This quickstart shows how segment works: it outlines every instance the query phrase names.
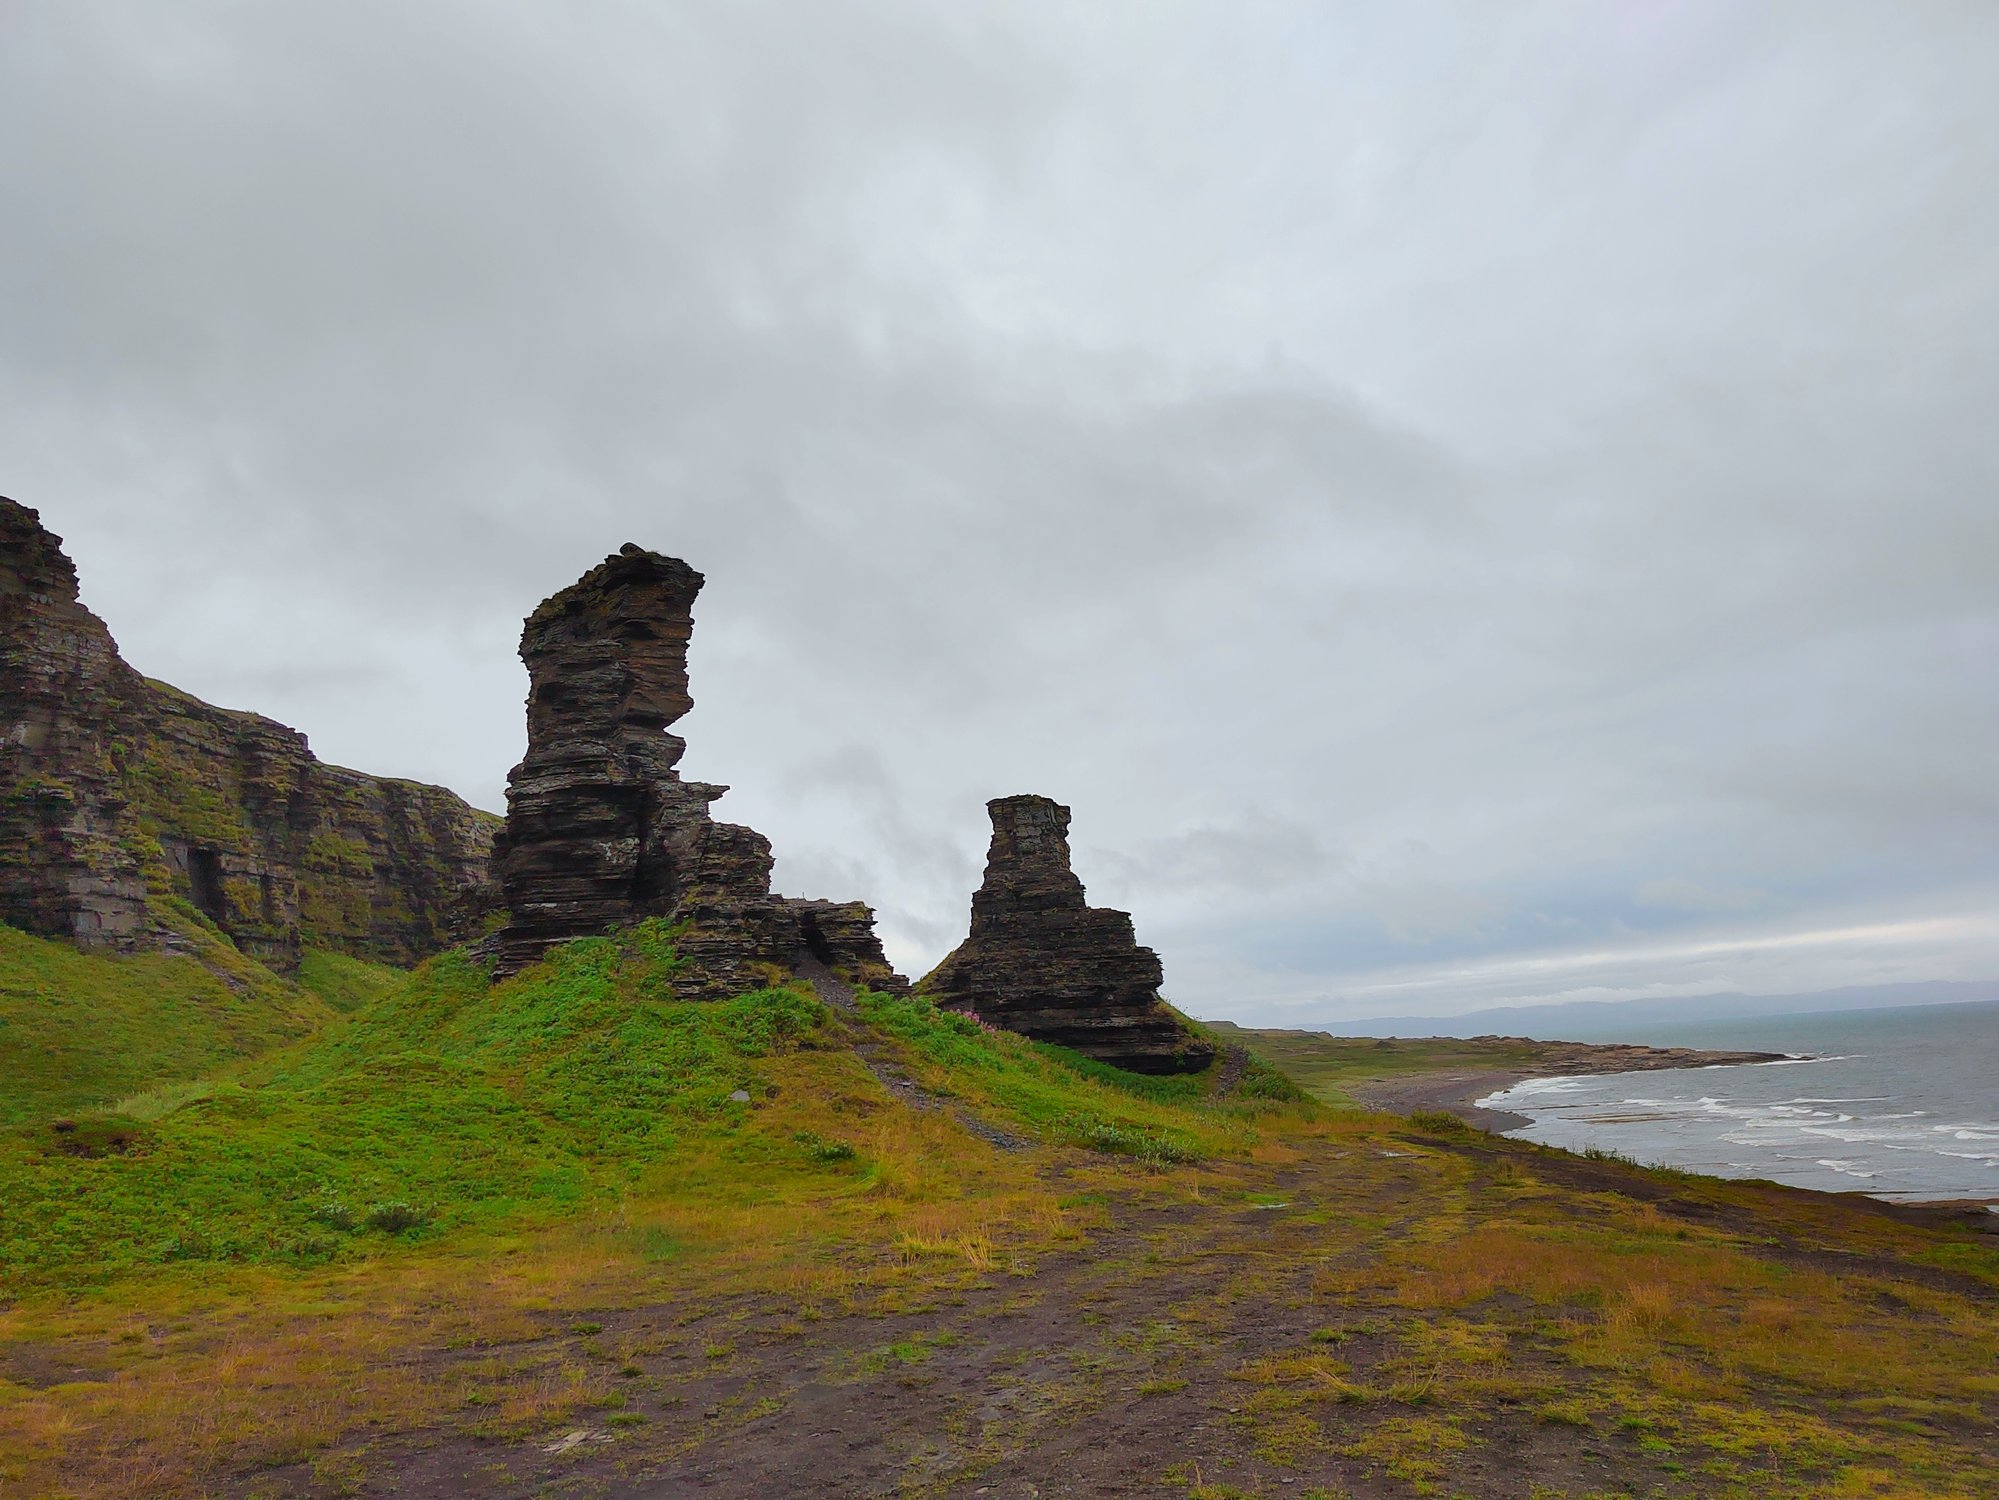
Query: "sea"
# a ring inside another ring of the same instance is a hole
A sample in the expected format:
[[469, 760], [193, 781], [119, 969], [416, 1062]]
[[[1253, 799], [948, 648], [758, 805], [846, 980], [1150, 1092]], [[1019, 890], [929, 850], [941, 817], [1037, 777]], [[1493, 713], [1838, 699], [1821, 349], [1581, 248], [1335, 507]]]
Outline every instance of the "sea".
[[1769, 1051], [1788, 1055], [1779, 1063], [1528, 1080], [1477, 1101], [1483, 1106], [1528, 1116], [1532, 1123], [1506, 1134], [1575, 1150], [1597, 1147], [1643, 1162], [1728, 1177], [1764, 1178], [1799, 1187], [1865, 1193], [1891, 1200], [1972, 1199], [1999, 1205], [1999, 1001], [1793, 1015], [1648, 1027], [1624, 1040], [1712, 1049]]

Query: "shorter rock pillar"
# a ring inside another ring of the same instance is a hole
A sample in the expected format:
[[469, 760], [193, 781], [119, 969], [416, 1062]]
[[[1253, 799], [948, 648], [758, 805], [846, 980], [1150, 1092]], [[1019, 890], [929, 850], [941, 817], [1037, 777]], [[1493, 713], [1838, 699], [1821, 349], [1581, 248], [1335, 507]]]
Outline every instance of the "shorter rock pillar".
[[993, 832], [983, 884], [973, 897], [970, 936], [916, 987], [941, 1006], [974, 1013], [987, 1022], [1041, 1041], [1055, 1043], [1128, 1070], [1156, 1074], [1197, 1071], [1213, 1060], [1214, 1048], [1188, 1030], [1158, 997], [1163, 972], [1156, 952], [1137, 944], [1129, 914], [1090, 906], [1072, 867], [1068, 838], [1070, 809], [1042, 796], [1021, 795], [989, 801]]

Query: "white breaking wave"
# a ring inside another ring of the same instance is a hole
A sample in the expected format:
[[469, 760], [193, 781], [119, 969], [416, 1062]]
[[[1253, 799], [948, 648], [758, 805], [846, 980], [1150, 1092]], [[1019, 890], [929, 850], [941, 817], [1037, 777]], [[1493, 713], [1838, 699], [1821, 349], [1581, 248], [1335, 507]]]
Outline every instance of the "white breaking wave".
[[[1977, 1032], [1897, 1034], [1886, 1024], [1868, 1035], [1865, 1049], [1828, 1047], [1821, 1056], [1791, 1056], [1771, 1063], [1610, 1075], [1565, 1075], [1525, 1080], [1479, 1099], [1481, 1107], [1517, 1111], [1533, 1123], [1513, 1133], [1571, 1148], [1601, 1145], [1637, 1159], [1725, 1175], [1773, 1177], [1802, 1186], [1848, 1190], [1862, 1183], [1870, 1194], [1896, 1198], [1988, 1198], [1999, 1204], [1999, 1124], [1983, 1117], [1977, 1105], [1992, 1096], [1985, 1080], [1999, 1074], [1998, 1034], [1987, 1021]], [[1763, 1068], [1808, 1064], [1822, 1068], [1824, 1092], [1800, 1096], [1762, 1087]], [[1828, 1041], [1862, 1039], [1834, 1021]]]

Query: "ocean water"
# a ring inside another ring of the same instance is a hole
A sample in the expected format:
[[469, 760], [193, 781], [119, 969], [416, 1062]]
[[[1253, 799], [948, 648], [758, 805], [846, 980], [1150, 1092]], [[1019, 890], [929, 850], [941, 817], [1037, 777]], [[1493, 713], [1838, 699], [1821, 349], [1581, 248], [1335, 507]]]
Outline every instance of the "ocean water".
[[1816, 1190], [1864, 1192], [1888, 1199], [1983, 1199], [1999, 1205], [1999, 1002], [1790, 1016], [1654, 1028], [1628, 1040], [1708, 1048], [1782, 1052], [1798, 1058], [1781, 1063], [1529, 1080], [1478, 1102], [1528, 1116], [1533, 1123], [1508, 1134], [1570, 1149], [1605, 1148], [1647, 1163], [1730, 1177], [1758, 1177]]

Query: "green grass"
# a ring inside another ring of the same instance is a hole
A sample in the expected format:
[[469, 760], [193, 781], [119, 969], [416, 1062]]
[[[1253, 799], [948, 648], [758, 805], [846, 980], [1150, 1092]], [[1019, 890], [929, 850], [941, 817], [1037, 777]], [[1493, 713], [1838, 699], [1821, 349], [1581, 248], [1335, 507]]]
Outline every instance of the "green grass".
[[1452, 1070], [1533, 1067], [1542, 1055], [1538, 1044], [1444, 1038], [1388, 1039], [1338, 1037], [1323, 1033], [1292, 1030], [1243, 1028], [1220, 1022], [1208, 1024], [1211, 1033], [1223, 1041], [1246, 1047], [1258, 1060], [1291, 1079], [1314, 1098], [1337, 1107], [1358, 1107], [1358, 1102], [1348, 1090], [1349, 1085], [1388, 1078]]
[[[1154, 1076], [1129, 1072], [1059, 1047], [1037, 1044], [1047, 1055], [1060, 1058], [1071, 1070], [1132, 1095], [1165, 1104], [1196, 1105], [1212, 1100], [1222, 1068], [1218, 1063], [1199, 1073]], [[1251, 1052], [1232, 1093], [1235, 1099], [1296, 1103], [1309, 1097], [1288, 1075]], [[1217, 1052], [1237, 1039], [1234, 1035], [1224, 1036], [1220, 1031], [1174, 1012], [1184, 1027], [1216, 1044]]]
[[1107, 1066], [1064, 1048], [1033, 1042], [931, 1004], [927, 999], [862, 992], [858, 997], [862, 1013], [872, 1025], [907, 1048], [923, 1080], [1036, 1137], [1162, 1164], [1193, 1161], [1212, 1154], [1238, 1154], [1257, 1139], [1259, 1120], [1296, 1117], [1310, 1102], [1279, 1076], [1253, 1064], [1243, 1081], [1256, 1083], [1223, 1099], [1213, 1096], [1216, 1068], [1199, 1075], [1152, 1077]]
[[217, 941], [203, 959], [155, 954], [117, 958], [80, 952], [0, 925], [0, 1126], [46, 1125], [50, 1117], [101, 1106], [157, 1084], [184, 1081], [307, 1035], [333, 1014], [319, 996], [285, 982]]
[[758, 1061], [810, 1038], [825, 1022], [820, 1003], [795, 990], [765, 990], [720, 1004], [681, 1003], [671, 997], [672, 953], [663, 933], [650, 926], [619, 938], [578, 942], [498, 987], [459, 950], [443, 955], [323, 1034], [214, 1084], [138, 1091], [124, 1102], [126, 1120], [142, 1127], [111, 1149], [83, 1157], [39, 1122], [0, 1138], [0, 1189], [11, 1209], [0, 1225], [0, 1261], [18, 1283], [77, 1285], [151, 1263], [219, 1260], [318, 1263], [390, 1238], [433, 1235], [472, 1223], [551, 1217], [632, 1186], [649, 1166], [674, 1155], [686, 1135], [735, 1136], [746, 1158], [765, 1150], [804, 1171], [814, 1164], [794, 1146], [756, 1142], [727, 1100], [732, 1089], [762, 1089]]
[[[120, 1039], [124, 1070], [70, 1093], [106, 1105], [59, 1138], [35, 1112], [0, 1138], [0, 1263], [16, 1286], [82, 1287], [158, 1264], [216, 1262], [312, 1265], [476, 1227], [541, 1225], [640, 1190], [663, 1174], [705, 1178], [730, 1195], [776, 1191], [788, 1182], [842, 1180], [867, 1191], [879, 1176], [853, 1141], [763, 1105], [781, 1093], [777, 1058], [803, 1058], [808, 1096], [834, 1098], [866, 1081], [847, 1039], [823, 1005], [802, 988], [768, 988], [721, 1003], [677, 1000], [672, 932], [659, 922], [557, 948], [545, 961], [496, 986], [462, 949], [442, 954], [406, 977], [336, 955], [313, 954], [302, 978], [337, 1008], [356, 1007], [311, 1038], [217, 1077], [188, 1079], [202, 1061], [282, 1039], [266, 1027], [141, 1079], [150, 1034]], [[1263, 1117], [1307, 1107], [1263, 1092], [1206, 1102], [1207, 1079], [1142, 1079], [986, 1027], [920, 1000], [863, 993], [860, 1010], [880, 1038], [938, 1092], [1030, 1139], [1082, 1147], [1159, 1168], [1247, 1150]], [[127, 975], [139, 987], [166, 973], [214, 998], [230, 993], [186, 961], [106, 961], [23, 940], [40, 960], [81, 976]], [[323, 1014], [318, 999], [291, 989], [303, 1025]], [[162, 1026], [187, 1008], [156, 1004]]]
[[335, 1012], [348, 1015], [399, 986], [407, 976], [402, 970], [329, 950], [308, 950], [302, 957], [295, 979], [299, 986], [317, 996]]

